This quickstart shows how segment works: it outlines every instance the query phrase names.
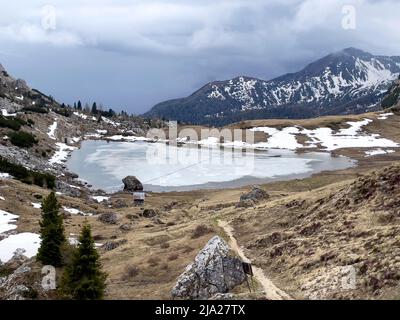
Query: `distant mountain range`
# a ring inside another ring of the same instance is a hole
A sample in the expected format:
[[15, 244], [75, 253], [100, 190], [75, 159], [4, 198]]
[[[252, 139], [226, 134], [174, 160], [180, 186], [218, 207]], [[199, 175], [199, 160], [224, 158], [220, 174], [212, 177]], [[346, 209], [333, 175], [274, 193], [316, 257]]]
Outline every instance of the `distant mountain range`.
[[380, 103], [393, 82], [400, 74], [400, 56], [377, 56], [355, 48], [348, 48], [341, 51], [331, 54], [308, 65], [301, 71], [284, 75], [269, 81], [242, 76], [226, 81], [217, 81], [209, 83], [188, 97], [166, 101], [156, 105], [143, 116], [163, 118], [197, 124], [224, 125], [243, 120], [267, 118], [310, 118], [322, 115], [362, 113], [380, 108]]

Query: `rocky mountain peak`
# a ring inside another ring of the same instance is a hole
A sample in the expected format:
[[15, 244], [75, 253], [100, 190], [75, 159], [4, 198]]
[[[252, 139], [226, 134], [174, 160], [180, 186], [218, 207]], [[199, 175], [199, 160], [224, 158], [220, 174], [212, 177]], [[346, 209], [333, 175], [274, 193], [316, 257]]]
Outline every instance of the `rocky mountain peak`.
[[379, 109], [381, 100], [391, 85], [392, 81], [400, 75], [400, 57], [376, 56], [362, 50], [354, 48], [347, 48], [341, 51], [328, 55], [308, 65], [299, 72], [290, 73], [268, 81], [242, 76], [224, 81], [217, 81], [207, 84], [187, 98], [170, 100], [154, 106], [145, 116], [152, 117], [163, 117], [168, 119], [200, 124], [223, 125], [244, 120], [267, 118], [308, 118], [330, 114], [341, 114], [360, 113]]

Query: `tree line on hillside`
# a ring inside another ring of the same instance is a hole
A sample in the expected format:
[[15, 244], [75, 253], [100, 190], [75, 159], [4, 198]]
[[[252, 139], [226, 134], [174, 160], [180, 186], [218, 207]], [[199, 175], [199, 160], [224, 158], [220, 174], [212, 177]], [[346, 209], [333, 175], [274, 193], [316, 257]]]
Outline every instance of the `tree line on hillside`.
[[51, 192], [42, 202], [42, 217], [40, 223], [40, 230], [41, 244], [36, 257], [42, 264], [60, 268], [62, 271], [62, 276], [59, 281], [58, 293], [61, 297], [76, 300], [97, 300], [103, 298], [106, 285], [105, 283], [107, 275], [101, 269], [101, 265], [99, 261], [99, 255], [96, 249], [89, 224], [85, 224], [82, 228], [77, 247], [70, 245], [66, 239], [63, 222], [63, 216], [59, 213], [60, 207], [54, 192]]

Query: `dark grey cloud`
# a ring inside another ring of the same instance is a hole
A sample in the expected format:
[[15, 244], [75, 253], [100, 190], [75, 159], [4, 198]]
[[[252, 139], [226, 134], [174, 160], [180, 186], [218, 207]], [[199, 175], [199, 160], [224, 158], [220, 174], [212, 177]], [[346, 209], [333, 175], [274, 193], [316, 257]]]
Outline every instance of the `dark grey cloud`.
[[[200, 0], [163, 0], [153, 1], [145, 0], [125, 1], [121, 0], [51, 1], [32, 0], [3, 4], [0, 16], [0, 61], [14, 75], [25, 79], [35, 87], [51, 94], [60, 100], [70, 103], [77, 99], [85, 101], [97, 101], [114, 108], [140, 113], [162, 100], [188, 95], [208, 81], [226, 79], [239, 75], [245, 75], [269, 79], [287, 72], [297, 71], [306, 64], [326, 54], [349, 46], [353, 46], [379, 54], [395, 55], [400, 53], [400, 27], [398, 16], [400, 1], [346, 0]], [[356, 30], [346, 30], [342, 28], [343, 6], [354, 6], [356, 17]], [[55, 29], [49, 29], [53, 20], [48, 15], [55, 9]]]

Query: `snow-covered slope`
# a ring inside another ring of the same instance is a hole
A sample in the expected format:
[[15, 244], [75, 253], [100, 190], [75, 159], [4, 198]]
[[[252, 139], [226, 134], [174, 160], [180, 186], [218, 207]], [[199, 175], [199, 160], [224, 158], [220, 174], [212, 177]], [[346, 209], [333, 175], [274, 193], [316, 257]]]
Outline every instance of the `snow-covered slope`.
[[205, 86], [187, 98], [168, 101], [158, 104], [145, 115], [197, 123], [208, 124], [224, 124], [246, 119], [265, 118], [302, 118], [313, 117], [325, 114], [337, 114], [360, 113], [376, 108], [392, 83], [400, 74], [400, 57], [375, 56], [369, 53], [353, 48], [349, 48], [327, 56], [307, 66], [299, 72], [285, 75], [269, 81], [241, 76], [230, 80], [210, 83]]

